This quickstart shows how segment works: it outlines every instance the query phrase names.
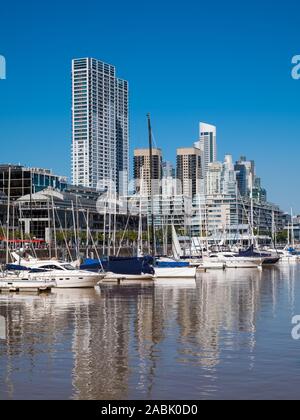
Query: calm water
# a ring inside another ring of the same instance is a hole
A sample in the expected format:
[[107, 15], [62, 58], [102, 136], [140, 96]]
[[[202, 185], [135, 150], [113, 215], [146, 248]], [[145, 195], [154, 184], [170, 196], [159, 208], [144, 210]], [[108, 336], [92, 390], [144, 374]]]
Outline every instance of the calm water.
[[255, 398], [291, 399], [300, 398], [300, 342], [291, 339], [292, 317], [300, 312], [300, 264], [267, 269], [261, 273], [255, 270], [233, 270], [201, 274], [196, 281], [170, 281], [154, 286], [106, 287], [102, 290], [57, 290], [48, 295], [0, 295], [0, 395], [0, 399], [199, 399]]

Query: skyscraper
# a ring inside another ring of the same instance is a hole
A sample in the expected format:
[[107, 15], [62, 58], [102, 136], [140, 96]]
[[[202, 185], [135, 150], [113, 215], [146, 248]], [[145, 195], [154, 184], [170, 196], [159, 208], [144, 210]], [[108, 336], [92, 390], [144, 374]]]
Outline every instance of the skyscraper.
[[234, 169], [234, 166], [232, 156], [227, 154], [225, 157], [223, 165], [222, 173], [221, 188], [223, 194], [228, 195], [236, 195], [236, 190], [237, 184], [236, 173]]
[[127, 194], [127, 187], [129, 159], [129, 121], [128, 98], [128, 82], [116, 77], [116, 71], [115, 67], [92, 58], [85, 58], [72, 60], [72, 127], [73, 131], [72, 142], [72, 178], [73, 184], [89, 187], [105, 188], [108, 179], [116, 184], [117, 191], [121, 194]]
[[206, 179], [206, 194], [209, 195], [214, 195], [221, 194], [222, 190], [222, 163], [218, 162], [212, 162], [214, 163], [209, 163], [208, 168]]
[[197, 148], [178, 148], [177, 151], [177, 168], [178, 194], [182, 194], [191, 198], [195, 195], [200, 192], [201, 174], [201, 151]]
[[211, 163], [216, 162], [217, 158], [217, 154], [216, 131], [216, 127], [212, 125], [205, 123], [200, 122], [199, 127], [199, 140], [194, 144], [195, 148], [200, 149], [202, 154], [202, 175], [203, 179], [206, 179], [206, 175], [208, 170], [208, 165]]
[[253, 188], [254, 184], [255, 176], [255, 165], [254, 161], [247, 161], [246, 157], [245, 156], [241, 156], [240, 160], [236, 162], [234, 168], [237, 174], [237, 179], [238, 189], [239, 193], [242, 197], [249, 196], [251, 188]]
[[[135, 149], [134, 154], [134, 176], [136, 187], [136, 191], [139, 192], [141, 191], [143, 195], [151, 196], [151, 188], [150, 165], [150, 153], [149, 149]], [[152, 151], [152, 165], [153, 177], [152, 181], [153, 193], [155, 195], [161, 194], [162, 166], [162, 153], [161, 149], [155, 149], [155, 147]]]

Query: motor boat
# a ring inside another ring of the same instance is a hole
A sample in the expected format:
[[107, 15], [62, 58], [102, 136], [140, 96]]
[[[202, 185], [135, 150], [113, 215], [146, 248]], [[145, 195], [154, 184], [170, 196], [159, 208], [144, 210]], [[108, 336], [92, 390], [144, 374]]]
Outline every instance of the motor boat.
[[19, 276], [30, 281], [35, 280], [44, 280], [55, 281], [55, 287], [60, 288], [86, 288], [95, 287], [100, 280], [104, 278], [104, 273], [92, 273], [88, 271], [77, 270], [72, 264], [55, 260], [46, 261], [40, 260], [36, 260], [33, 264], [32, 260], [29, 267], [11, 264], [7, 265], [7, 270], [19, 272]]
[[56, 282], [52, 280], [44, 279], [38, 279], [34, 280], [22, 279], [17, 276], [7, 275], [6, 277], [0, 278], [0, 292], [40, 292], [51, 291], [52, 288], [56, 286]]
[[226, 268], [261, 268], [263, 263], [264, 259], [260, 257], [253, 257], [241, 256], [238, 254], [230, 252], [222, 252], [217, 254], [218, 257], [220, 261], [225, 263]]
[[299, 256], [291, 253], [289, 250], [283, 249], [285, 250], [278, 250], [278, 255], [280, 258], [280, 263], [295, 263], [299, 261]]
[[219, 256], [215, 254], [212, 254], [208, 256], [203, 256], [202, 263], [199, 268], [201, 268], [205, 270], [213, 269], [214, 270], [223, 270], [226, 268], [226, 264], [225, 263]]

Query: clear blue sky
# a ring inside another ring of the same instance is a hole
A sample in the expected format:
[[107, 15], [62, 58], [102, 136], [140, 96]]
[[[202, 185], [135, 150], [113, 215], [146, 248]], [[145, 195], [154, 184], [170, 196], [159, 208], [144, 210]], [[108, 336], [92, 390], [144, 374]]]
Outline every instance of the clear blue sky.
[[281, 2], [252, 0], [248, 2], [226, 1], [140, 1], [65, 1], [47, 0], [42, 2], [30, 1], [3, 2], [0, 11], [0, 53], [7, 58], [7, 81], [0, 81], [0, 134], [1, 142], [0, 161], [48, 167], [61, 174], [70, 174], [71, 114], [71, 58], [76, 57], [91, 56], [116, 65], [119, 77], [126, 78], [130, 83], [131, 97], [131, 148], [147, 145], [146, 113], [151, 111], [156, 142], [163, 149], [165, 158], [175, 161], [176, 147], [190, 145], [197, 137], [199, 120], [218, 125], [219, 160], [226, 153], [232, 153], [236, 160], [242, 153], [257, 162], [257, 170], [269, 192], [269, 198], [286, 209], [292, 206], [300, 213], [299, 174], [300, 158], [300, 82], [291, 78], [291, 57], [300, 53], [299, 0], [288, 0]]

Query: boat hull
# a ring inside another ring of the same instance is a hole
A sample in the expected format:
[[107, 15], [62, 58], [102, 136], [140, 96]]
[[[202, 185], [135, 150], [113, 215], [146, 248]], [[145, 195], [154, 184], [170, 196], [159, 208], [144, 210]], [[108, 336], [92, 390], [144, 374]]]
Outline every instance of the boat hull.
[[0, 291], [5, 292], [35, 292], [50, 291], [56, 285], [55, 282], [47, 281], [42, 281], [38, 280], [34, 281], [26, 280], [10, 279], [0, 280]]
[[195, 278], [196, 276], [196, 268], [194, 267], [187, 267], [167, 268], [157, 268], [156, 266], [155, 271], [155, 277], [158, 278], [165, 278], [163, 279], [172, 278]]
[[54, 272], [49, 272], [29, 274], [28, 279], [46, 279], [55, 282], [55, 288], [64, 288], [66, 289], [71, 288], [94, 288], [99, 281], [103, 279], [104, 275], [87, 273], [73, 274], [72, 272], [68, 273], [61, 271], [52, 271]]
[[261, 259], [245, 259], [234, 258], [226, 260], [226, 268], [254, 268], [261, 267], [263, 260]]
[[99, 285], [106, 283], [122, 283], [127, 282], [125, 283], [142, 282], [151, 282], [154, 280], [154, 276], [152, 275], [147, 274], [137, 275], [117, 274], [113, 273], [107, 273], [104, 277], [98, 284]]
[[211, 261], [204, 261], [202, 265], [199, 267], [205, 270], [223, 270], [227, 267], [226, 266], [224, 262], [215, 261], [217, 262]]

